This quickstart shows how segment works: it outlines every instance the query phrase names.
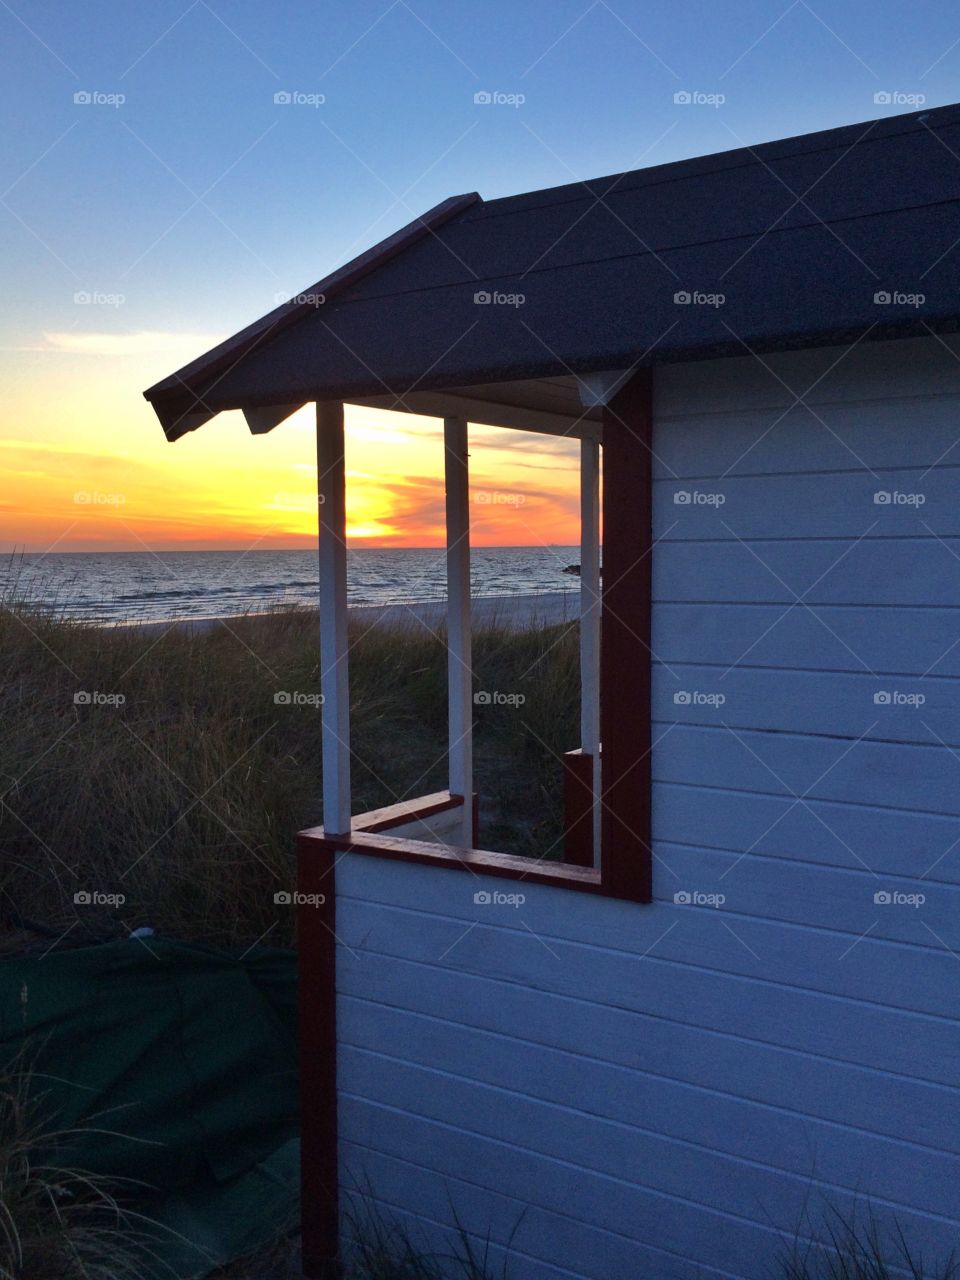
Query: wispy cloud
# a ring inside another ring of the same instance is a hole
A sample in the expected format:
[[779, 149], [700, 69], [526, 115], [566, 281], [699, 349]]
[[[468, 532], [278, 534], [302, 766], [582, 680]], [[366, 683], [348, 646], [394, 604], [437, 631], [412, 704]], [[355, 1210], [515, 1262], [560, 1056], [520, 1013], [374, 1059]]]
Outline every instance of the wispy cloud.
[[132, 333], [81, 332], [75, 331], [44, 332], [40, 342], [18, 348], [24, 350], [77, 355], [108, 356], [137, 356], [148, 353], [187, 350], [192, 353], [209, 348], [222, 340], [222, 335], [214, 334], [155, 331], [144, 331]]

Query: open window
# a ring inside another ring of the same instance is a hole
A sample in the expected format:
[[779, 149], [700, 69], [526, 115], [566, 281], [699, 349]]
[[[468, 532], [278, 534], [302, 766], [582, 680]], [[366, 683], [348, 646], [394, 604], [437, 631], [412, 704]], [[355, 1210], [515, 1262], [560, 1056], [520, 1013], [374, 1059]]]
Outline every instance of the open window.
[[[301, 834], [301, 844], [321, 843], [327, 848], [554, 884], [642, 901], [650, 901], [650, 768], [651, 414], [649, 374], [619, 374], [563, 379], [508, 385], [520, 408], [494, 398], [497, 388], [469, 388], [470, 393], [413, 393], [401, 403], [378, 397], [361, 403], [444, 416], [447, 602], [448, 786], [441, 791], [362, 814], [351, 814], [343, 403], [322, 402], [317, 409], [319, 481], [324, 826]], [[563, 758], [563, 861], [540, 860], [478, 848], [473, 751], [474, 696], [471, 639], [469, 421], [574, 436], [579, 440], [581, 517], [579, 643], [581, 681], [580, 740]], [[603, 584], [601, 588], [601, 517], [604, 529]], [[601, 465], [605, 472], [601, 510]]]

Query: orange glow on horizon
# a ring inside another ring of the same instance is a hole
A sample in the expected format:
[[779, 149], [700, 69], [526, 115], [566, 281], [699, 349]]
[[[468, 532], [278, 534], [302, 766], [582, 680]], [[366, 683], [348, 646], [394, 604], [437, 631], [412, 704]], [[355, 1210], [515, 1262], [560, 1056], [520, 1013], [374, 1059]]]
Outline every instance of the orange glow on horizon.
[[[314, 548], [317, 536], [316, 468], [313, 413], [309, 405], [264, 437], [251, 437], [239, 413], [224, 414], [171, 447], [139, 392], [157, 372], [141, 354], [118, 360], [73, 353], [36, 353], [40, 368], [13, 388], [5, 430], [0, 430], [0, 468], [4, 481], [0, 503], [0, 537], [7, 552], [212, 550]], [[445, 542], [442, 425], [435, 419], [347, 406], [347, 537], [355, 547], [439, 547]], [[579, 541], [578, 444], [541, 435], [476, 426], [471, 427], [471, 540], [475, 546], [573, 544]], [[159, 358], [164, 367], [172, 361], [169, 351]]]

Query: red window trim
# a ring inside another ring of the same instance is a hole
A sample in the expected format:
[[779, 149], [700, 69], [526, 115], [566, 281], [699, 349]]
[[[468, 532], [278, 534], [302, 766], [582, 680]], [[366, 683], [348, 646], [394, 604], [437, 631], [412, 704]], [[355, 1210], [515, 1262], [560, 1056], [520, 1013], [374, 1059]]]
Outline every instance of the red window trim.
[[653, 433], [652, 372], [648, 369], [636, 371], [603, 412], [603, 586], [601, 604], [600, 698], [601, 704], [601, 857], [605, 892], [645, 904], [652, 900], [651, 798], [651, 745], [652, 483]]

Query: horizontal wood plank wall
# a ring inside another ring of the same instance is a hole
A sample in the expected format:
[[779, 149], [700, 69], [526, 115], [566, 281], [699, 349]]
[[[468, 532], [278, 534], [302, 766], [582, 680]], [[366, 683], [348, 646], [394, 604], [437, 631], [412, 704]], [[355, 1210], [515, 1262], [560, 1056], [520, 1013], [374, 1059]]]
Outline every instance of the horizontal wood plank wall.
[[960, 565], [960, 343], [930, 339], [768, 358], [769, 370], [751, 359], [660, 370], [655, 415], [653, 906], [346, 854], [338, 864], [338, 1039], [340, 1166], [344, 1196], [361, 1184], [422, 1241], [449, 1253], [455, 1217], [513, 1277], [635, 1280], [636, 1275], [768, 1279], [806, 1204], [850, 1211], [867, 1200], [934, 1258], [960, 1239]]

